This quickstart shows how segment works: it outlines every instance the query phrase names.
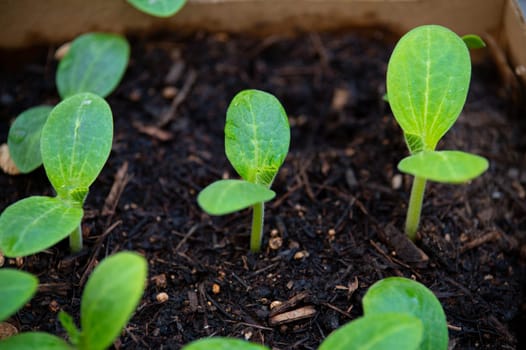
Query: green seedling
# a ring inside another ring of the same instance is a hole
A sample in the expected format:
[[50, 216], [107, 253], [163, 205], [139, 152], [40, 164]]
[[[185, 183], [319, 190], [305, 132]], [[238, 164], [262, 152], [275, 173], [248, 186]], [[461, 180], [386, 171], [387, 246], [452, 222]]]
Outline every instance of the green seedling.
[[100, 350], [108, 348], [119, 335], [123, 328], [129, 320], [142, 296], [147, 275], [147, 262], [141, 255], [129, 252], [121, 252], [105, 259], [97, 266], [88, 280], [81, 299], [81, 314], [80, 319], [81, 329], [77, 328], [72, 317], [63, 311], [59, 312], [59, 320], [69, 335], [69, 343], [58, 337], [43, 332], [30, 332], [16, 335], [0, 342], [0, 350], [15, 349], [37, 349], [60, 350], [65, 349], [88, 350]]
[[5, 320], [23, 306], [28, 301], [29, 301], [36, 291], [38, 284], [38, 279], [34, 276], [26, 272], [8, 268], [2, 268], [0, 271], [0, 321]]
[[446, 350], [448, 347], [448, 332], [445, 314], [439, 301], [433, 293], [426, 287], [420, 283], [407, 278], [395, 277], [389, 277], [377, 282], [370, 287], [363, 299], [363, 303], [364, 317], [394, 313], [408, 315], [415, 317], [420, 320], [423, 326], [423, 330], [422, 339], [417, 349], [422, 350]]
[[264, 202], [273, 198], [276, 194], [269, 189], [288, 152], [290, 141], [290, 130], [287, 116], [280, 102], [271, 94], [256, 90], [244, 90], [236, 95], [228, 108], [225, 129], [225, 149], [227, 157], [234, 168], [244, 180], [220, 180], [213, 183], [202, 190], [197, 199], [202, 209], [211, 215], [224, 215], [253, 206], [253, 215], [250, 245], [251, 251], [256, 252], [260, 251], [264, 219]]
[[24, 256], [36, 253], [51, 246], [69, 235], [71, 251], [76, 252], [82, 249], [82, 239], [81, 222], [83, 215], [82, 207], [90, 186], [96, 179], [107, 159], [111, 150], [113, 130], [112, 112], [104, 99], [91, 93], [81, 93], [65, 99], [52, 110], [42, 130], [40, 142], [41, 155], [47, 176], [56, 192], [57, 197], [34, 196], [21, 200], [6, 208], [0, 216], [0, 250], [8, 257]]
[[[350, 322], [331, 333], [320, 345], [319, 350], [446, 350], [448, 345], [448, 333], [445, 315], [440, 303], [433, 293], [423, 285], [410, 279], [397, 277], [391, 277], [379, 281], [370, 287], [363, 299], [364, 316]], [[268, 350], [268, 348], [236, 339], [218, 337], [195, 341], [185, 346], [182, 350], [228, 349], [243, 350]]]
[[399, 170], [415, 176], [410, 198], [405, 226], [405, 232], [412, 240], [416, 240], [416, 234], [419, 224], [424, 193], [427, 180], [448, 183], [461, 183], [466, 182], [482, 174], [488, 167], [488, 161], [482, 157], [459, 151], [436, 151], [436, 146], [440, 140], [456, 121], [465, 103], [471, 75], [471, 63], [467, 45], [475, 47], [481, 46], [482, 39], [472, 35], [466, 37], [465, 41], [447, 28], [435, 25], [428, 25], [415, 28], [402, 37], [396, 46], [389, 61], [387, 72], [387, 96], [393, 113], [402, 130], [411, 155], [400, 162], [398, 166]]
[[136, 8], [141, 11], [150, 15], [158, 17], [169, 17], [177, 13], [185, 4], [187, 0], [126, 0]]
[[106, 98], [116, 87], [122, 78], [128, 63], [130, 52], [130, 48], [125, 38], [119, 35], [103, 33], [89, 33], [77, 37], [72, 43], [70, 48], [59, 64], [56, 76], [56, 83], [59, 94], [63, 99], [81, 92], [90, 92]]
[[[129, 46], [125, 38], [117, 35], [100, 33], [89, 33], [80, 36], [73, 41], [70, 48], [59, 64], [56, 76], [56, 82], [59, 93], [63, 99], [75, 94], [83, 92], [91, 92], [100, 96], [105, 97], [112, 92], [121, 80], [129, 60]], [[39, 106], [27, 110], [20, 114], [10, 128], [8, 138], [8, 144], [10, 156], [21, 173], [28, 173], [34, 170], [42, 164], [42, 160], [40, 152], [40, 137], [42, 129], [53, 106]]]

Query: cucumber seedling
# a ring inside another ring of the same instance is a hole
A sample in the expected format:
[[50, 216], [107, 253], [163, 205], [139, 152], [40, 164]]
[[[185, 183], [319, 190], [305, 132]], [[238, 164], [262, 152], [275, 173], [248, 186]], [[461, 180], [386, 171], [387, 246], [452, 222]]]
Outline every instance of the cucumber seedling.
[[236, 171], [244, 180], [220, 180], [213, 183], [201, 191], [197, 199], [199, 204], [203, 210], [211, 215], [223, 215], [253, 206], [253, 214], [250, 244], [251, 251], [256, 252], [260, 251], [264, 220], [264, 202], [271, 200], [275, 195], [274, 191], [269, 189], [288, 152], [290, 141], [290, 129], [286, 113], [279, 101], [271, 94], [257, 90], [245, 90], [238, 93], [233, 99], [228, 107], [225, 128], [225, 151], [228, 159]]
[[13, 257], [30, 255], [46, 249], [69, 235], [71, 251], [76, 252], [82, 249], [82, 237], [81, 222], [83, 215], [82, 207], [90, 186], [95, 180], [108, 158], [111, 149], [113, 134], [113, 123], [111, 109], [103, 98], [91, 93], [81, 93], [65, 99], [52, 110], [42, 130], [40, 140], [40, 151], [46, 173], [56, 193], [56, 197], [34, 196], [23, 199], [7, 207], [0, 216], [0, 249], [6, 256]]
[[[87, 33], [76, 38], [71, 44], [67, 52], [60, 62], [56, 74], [56, 83], [59, 94], [63, 99], [81, 92], [90, 92], [105, 97], [111, 93], [119, 83], [128, 64], [130, 48], [128, 43], [124, 37], [118, 35], [102, 33]], [[49, 114], [53, 108], [52, 106], [37, 106], [29, 109], [20, 114], [11, 125], [8, 136], [9, 155], [21, 173], [28, 173], [39, 167], [42, 163], [40, 151], [40, 134]]]
[[[423, 285], [410, 279], [398, 277], [391, 277], [379, 281], [371, 286], [364, 296], [363, 301], [364, 315], [344, 325], [333, 332], [321, 343], [319, 350], [437, 350], [446, 350], [448, 346], [448, 332], [446, 319], [442, 306], [434, 294]], [[183, 347], [183, 350], [227, 349], [238, 350], [269, 350], [263, 346], [236, 339], [218, 337], [198, 340]]]
[[[60, 311], [59, 320], [69, 336], [69, 342], [50, 334], [42, 332], [32, 332], [22, 333], [0, 341], [0, 350], [20, 349], [79, 350], [100, 350], [107, 349], [119, 335], [122, 329], [127, 323], [141, 298], [145, 285], [147, 274], [147, 264], [145, 259], [136, 253], [126, 252], [120, 252], [103, 260], [94, 270], [87, 282], [82, 295], [80, 309], [80, 319], [81, 329], [77, 328], [72, 317], [64, 311]], [[32, 285], [36, 288], [36, 284], [31, 280]], [[0, 296], [3, 290], [0, 286]], [[0, 282], [2, 277], [0, 273]]]
[[435, 148], [440, 140], [456, 121], [465, 103], [471, 76], [471, 65], [468, 47], [480, 47], [483, 43], [481, 39], [473, 35], [467, 36], [463, 39], [447, 28], [436, 25], [425, 25], [411, 30], [402, 37], [396, 46], [389, 61], [387, 71], [387, 97], [395, 118], [402, 130], [411, 155], [398, 163], [398, 170], [414, 176], [405, 225], [405, 231], [411, 240], [415, 240], [420, 218], [424, 193], [427, 180], [446, 183], [464, 183], [481, 175], [488, 167], [488, 162], [485, 158], [464, 152], [452, 150], [436, 151]]
[[38, 279], [34, 276], [26, 272], [8, 268], [2, 268], [0, 271], [0, 300], [3, 300], [0, 304], [0, 322], [6, 319], [19, 309], [28, 301], [29, 301], [36, 291], [38, 284]]

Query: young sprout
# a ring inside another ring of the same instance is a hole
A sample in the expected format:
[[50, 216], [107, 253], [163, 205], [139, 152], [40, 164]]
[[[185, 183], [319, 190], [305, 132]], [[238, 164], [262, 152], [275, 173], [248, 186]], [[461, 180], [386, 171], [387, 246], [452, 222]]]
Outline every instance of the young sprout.
[[71, 46], [66, 54], [61, 60], [58, 67], [56, 75], [56, 83], [58, 91], [62, 99], [64, 99], [75, 94], [83, 92], [90, 92], [106, 98], [116, 87], [122, 78], [129, 60], [130, 48], [126, 39], [119, 35], [103, 33], [88, 33], [77, 37], [71, 44]]
[[213, 183], [202, 190], [197, 199], [202, 209], [211, 215], [222, 215], [234, 212], [252, 206], [253, 214], [250, 247], [251, 251], [256, 252], [260, 251], [264, 219], [264, 202], [273, 198], [276, 194], [269, 189], [288, 152], [290, 140], [290, 129], [286, 113], [278, 100], [271, 94], [257, 90], [244, 90], [236, 95], [228, 108], [225, 129], [225, 150], [227, 157], [234, 168], [244, 180], [220, 180]]
[[23, 333], [0, 341], [0, 350], [17, 349], [28, 349], [32, 348], [60, 350], [64, 349], [91, 350], [100, 350], [107, 349], [119, 335], [122, 329], [127, 323], [141, 298], [144, 288], [147, 275], [147, 262], [141, 255], [129, 252], [121, 252], [105, 259], [97, 266], [88, 280], [81, 299], [81, 315], [80, 319], [81, 329], [77, 328], [72, 317], [63, 311], [59, 312], [59, 320], [69, 336], [69, 343], [53, 335], [41, 332], [33, 332]]
[[[415, 176], [412, 187], [405, 226], [405, 232], [412, 240], [416, 240], [416, 234], [419, 224], [424, 192], [427, 180], [448, 183], [464, 183], [482, 174], [488, 168], [488, 161], [482, 157], [459, 151], [436, 151], [435, 148], [440, 140], [456, 121], [465, 103], [471, 75], [471, 65], [467, 44], [458, 36], [447, 28], [435, 25], [427, 25], [413, 29], [402, 37], [396, 46], [389, 61], [387, 72], [387, 92], [388, 100], [395, 118], [402, 129], [411, 155], [400, 162], [398, 166], [399, 170]], [[481, 39], [475, 36], [469, 36], [465, 39], [473, 46], [480, 46]]]
[[[350, 322], [331, 333], [320, 345], [319, 350], [391, 350], [395, 349], [412, 350], [446, 350], [448, 345], [448, 335], [447, 324], [444, 312], [440, 303], [433, 293], [423, 285], [410, 279], [397, 277], [391, 277], [379, 281], [370, 287], [363, 299], [364, 316]], [[217, 337], [195, 341], [182, 348], [186, 350], [227, 349], [234, 350], [268, 350], [268, 348], [237, 339]]]
[[127, 0], [128, 2], [141, 11], [150, 15], [160, 17], [169, 17], [173, 15], [179, 11], [185, 4], [187, 0], [154, 0], [156, 1], [148, 0]]
[[40, 142], [41, 155], [47, 176], [56, 192], [56, 197], [33, 196], [19, 201], [6, 208], [0, 216], [0, 249], [6, 256], [13, 257], [24, 256], [36, 253], [51, 246], [69, 235], [71, 251], [76, 252], [82, 249], [82, 239], [81, 222], [83, 215], [82, 207], [90, 186], [96, 179], [107, 159], [111, 150], [113, 130], [112, 112], [105, 100], [91, 93], [81, 93], [65, 99], [52, 110], [42, 130]]
[[26, 272], [8, 268], [2, 268], [0, 271], [0, 300], [2, 301], [0, 304], [0, 322], [6, 319], [23, 306], [33, 296], [37, 289], [38, 283], [38, 279], [34, 276]]
[[[129, 60], [129, 46], [125, 38], [117, 35], [100, 33], [88, 33], [80, 36], [74, 40], [67, 53], [60, 62], [56, 75], [56, 82], [59, 93], [63, 99], [75, 94], [83, 92], [91, 92], [100, 96], [105, 97], [112, 92], [121, 80]], [[49, 114], [53, 108], [52, 106], [39, 106], [27, 110], [20, 114], [10, 128], [8, 136], [8, 146], [10, 155], [18, 170], [22, 173], [29, 173], [42, 164], [40, 145], [40, 134]]]

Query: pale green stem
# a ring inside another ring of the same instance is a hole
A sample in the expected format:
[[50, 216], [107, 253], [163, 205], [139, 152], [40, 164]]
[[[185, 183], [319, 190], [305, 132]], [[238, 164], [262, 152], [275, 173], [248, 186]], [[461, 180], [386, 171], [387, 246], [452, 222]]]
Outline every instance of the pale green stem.
[[405, 225], [405, 232], [412, 241], [415, 241], [420, 219], [422, 206], [426, 184], [426, 179], [421, 177], [415, 177], [412, 186], [408, 209], [407, 214]]
[[261, 248], [261, 243], [263, 231], [264, 217], [264, 203], [263, 202], [257, 203], [253, 206], [253, 213], [252, 226], [250, 240], [250, 250], [255, 253], [259, 252]]
[[81, 222], [77, 227], [77, 228], [72, 231], [69, 237], [70, 247], [70, 249], [72, 253], [76, 253], [82, 250], [83, 245], [82, 232], [82, 227]]

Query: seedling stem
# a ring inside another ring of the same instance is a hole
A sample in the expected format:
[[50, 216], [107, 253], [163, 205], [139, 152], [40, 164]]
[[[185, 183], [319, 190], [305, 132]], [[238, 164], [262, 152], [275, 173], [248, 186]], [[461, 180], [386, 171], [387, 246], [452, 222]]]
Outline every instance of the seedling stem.
[[70, 249], [72, 253], [76, 253], [81, 251], [83, 246], [82, 231], [82, 227], [80, 223], [71, 233], [69, 237], [70, 247]]
[[405, 231], [409, 238], [414, 241], [416, 238], [416, 234], [419, 224], [424, 195], [426, 184], [426, 179], [422, 177], [415, 176], [412, 186], [409, 203], [406, 220], [405, 227]]
[[261, 247], [261, 240], [263, 231], [264, 213], [264, 202], [259, 202], [261, 203], [256, 203], [253, 207], [253, 214], [251, 234], [250, 243], [250, 248], [252, 252], [259, 252]]

